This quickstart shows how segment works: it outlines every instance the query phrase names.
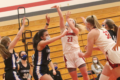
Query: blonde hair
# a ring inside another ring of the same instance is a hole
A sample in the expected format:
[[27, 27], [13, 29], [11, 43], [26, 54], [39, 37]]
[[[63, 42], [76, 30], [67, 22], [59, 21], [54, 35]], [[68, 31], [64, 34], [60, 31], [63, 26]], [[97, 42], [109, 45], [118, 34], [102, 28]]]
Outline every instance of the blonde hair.
[[9, 37], [6, 36], [1, 39], [0, 50], [0, 54], [1, 54], [3, 58], [7, 58], [11, 56], [10, 54], [11, 54], [8, 49], [6, 49], [8, 42], [10, 42], [10, 41]]
[[91, 24], [94, 28], [100, 29], [104, 28], [99, 24], [97, 17], [94, 15], [90, 16], [89, 15], [86, 19], [87, 22]]
[[95, 55], [92, 59], [93, 65], [96, 69], [98, 69], [97, 65], [93, 62], [93, 58], [97, 58], [97, 64], [100, 65], [101, 69], [103, 69], [103, 68], [102, 64], [101, 64], [96, 56]]
[[79, 31], [83, 31], [86, 30], [85, 26], [80, 24], [77, 24], [75, 20], [74, 19], [75, 23], [75, 27], [79, 29]]

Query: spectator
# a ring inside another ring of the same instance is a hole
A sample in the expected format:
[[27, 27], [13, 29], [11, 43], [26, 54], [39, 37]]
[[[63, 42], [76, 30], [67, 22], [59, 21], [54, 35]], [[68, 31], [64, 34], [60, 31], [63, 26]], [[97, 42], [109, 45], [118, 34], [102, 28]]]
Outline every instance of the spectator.
[[103, 68], [103, 65], [99, 62], [98, 58], [94, 56], [92, 59], [93, 63], [91, 66], [92, 70], [97, 76], [97, 80], [99, 80], [99, 78]]
[[50, 73], [51, 77], [55, 80], [62, 80], [62, 78], [60, 72], [58, 70], [58, 65], [55, 61], [53, 64], [56, 71], [56, 75], [53, 75], [53, 70], [50, 71]]
[[23, 80], [31, 80], [32, 70], [31, 66], [30, 65], [27, 60], [27, 55], [25, 51], [20, 51], [19, 54], [19, 58], [20, 56], [21, 60], [18, 65], [18, 71], [20, 75], [20, 76], [22, 79]]

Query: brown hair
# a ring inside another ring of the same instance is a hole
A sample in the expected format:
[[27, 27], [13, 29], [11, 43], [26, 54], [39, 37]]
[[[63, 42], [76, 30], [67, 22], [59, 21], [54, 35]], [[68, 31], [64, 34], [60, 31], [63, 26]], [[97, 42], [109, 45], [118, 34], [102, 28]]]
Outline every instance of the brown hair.
[[93, 64], [96, 69], [98, 69], [96, 64], [93, 62], [93, 58], [97, 58], [97, 64], [100, 65], [101, 69], [103, 69], [103, 68], [102, 64], [101, 64], [96, 56], [95, 55], [92, 59]]
[[106, 19], [105, 23], [110, 29], [114, 29], [114, 31], [116, 34], [117, 36], [118, 27], [117, 27], [112, 19]]
[[0, 50], [0, 54], [1, 54], [3, 58], [7, 58], [10, 57], [10, 52], [9, 52], [7, 48], [6, 50], [7, 45], [10, 41], [9, 37], [6, 36], [1, 39]]
[[97, 17], [94, 15], [90, 16], [89, 15], [86, 19], [86, 21], [92, 25], [94, 29], [95, 28], [101, 29], [102, 27], [99, 23]]
[[42, 40], [41, 37], [43, 37], [44, 33], [45, 32], [48, 30], [44, 29], [40, 29], [42, 30], [38, 30], [40, 31], [36, 33], [33, 38], [33, 47], [36, 51], [37, 50], [37, 46], [40, 41]]

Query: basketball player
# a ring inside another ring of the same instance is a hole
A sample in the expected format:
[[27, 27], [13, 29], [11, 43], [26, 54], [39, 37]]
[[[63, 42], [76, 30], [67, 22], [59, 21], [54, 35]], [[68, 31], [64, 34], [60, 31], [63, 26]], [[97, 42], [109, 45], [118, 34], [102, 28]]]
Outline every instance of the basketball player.
[[[36, 33], [33, 39], [33, 47], [35, 51], [34, 58], [34, 66], [33, 75], [35, 80], [53, 80], [51, 76], [47, 74], [49, 73], [48, 66], [49, 63], [50, 65], [53, 70], [53, 74], [56, 75], [56, 71], [55, 70], [52, 61], [51, 63], [50, 54], [50, 49], [48, 45], [49, 44], [59, 39], [67, 34], [67, 30], [63, 32], [64, 33], [59, 36], [52, 38], [50, 38], [49, 33], [48, 35], [47, 29], [41, 29], [40, 31]], [[50, 24], [46, 23], [47, 26]]]
[[78, 80], [76, 68], [79, 68], [80, 71], [83, 76], [83, 79], [85, 80], [89, 80], [89, 78], [87, 74], [87, 71], [86, 64], [83, 58], [79, 58], [78, 56], [78, 52], [80, 52], [80, 48], [78, 40], [79, 31], [83, 30], [84, 27], [82, 25], [78, 25], [74, 19], [70, 18], [69, 19], [70, 14], [69, 11], [66, 15], [66, 19], [67, 21], [65, 25], [64, 23], [64, 19], [61, 11], [59, 7], [59, 6], [56, 5], [51, 8], [56, 8], [60, 17], [60, 27], [61, 35], [66, 29], [70, 32], [67, 34], [65, 34], [67, 35], [61, 38], [63, 48], [63, 52], [66, 65], [67, 68], [69, 73], [70, 73], [71, 76], [73, 80]]
[[0, 53], [2, 56], [4, 60], [5, 68], [5, 73], [6, 71], [5, 76], [5, 80], [21, 80], [17, 74], [17, 68], [16, 57], [14, 49], [15, 46], [19, 40], [21, 36], [24, 29], [25, 21], [25, 16], [23, 19], [23, 25], [22, 25], [20, 30], [17, 34], [15, 38], [14, 38], [12, 42], [10, 38], [6, 36], [1, 39], [0, 49]]
[[[99, 80], [108, 80], [112, 72], [114, 74], [117, 79], [118, 80], [120, 80], [120, 65], [119, 67], [120, 61], [120, 49], [117, 51], [112, 50], [112, 49], [115, 45], [115, 49], [117, 45], [118, 48], [119, 43], [117, 44], [113, 41], [108, 31], [100, 25], [96, 17], [97, 16], [91, 15], [93, 16], [89, 16], [85, 19], [87, 20], [83, 19], [85, 24], [86, 24], [86, 27], [89, 32], [87, 40], [88, 40], [87, 49], [86, 53], [85, 54], [81, 52], [79, 53], [79, 57], [83, 57], [87, 58], [91, 56], [92, 52], [92, 50], [101, 50], [105, 55], [107, 59], [107, 61], [106, 65], [105, 65]], [[93, 47], [94, 43], [97, 47]]]
[[25, 51], [20, 51], [19, 53], [19, 57], [21, 60], [18, 65], [18, 70], [19, 74], [22, 79], [23, 80], [31, 80], [32, 70], [30, 69], [32, 69], [30, 65], [27, 60], [27, 55]]
[[[104, 28], [105, 26], [105, 28], [110, 34], [113, 40], [116, 42], [117, 38], [117, 34], [118, 28], [112, 19], [107, 19], [105, 20], [104, 20], [103, 24], [102, 24]], [[114, 76], [115, 75], [110, 75], [112, 76], [108, 79], [111, 80], [116, 80]]]
[[108, 29], [108, 31], [110, 34], [113, 40], [116, 42], [117, 38], [117, 34], [118, 28], [112, 19], [107, 19], [103, 22], [103, 26], [104, 26], [107, 31]]

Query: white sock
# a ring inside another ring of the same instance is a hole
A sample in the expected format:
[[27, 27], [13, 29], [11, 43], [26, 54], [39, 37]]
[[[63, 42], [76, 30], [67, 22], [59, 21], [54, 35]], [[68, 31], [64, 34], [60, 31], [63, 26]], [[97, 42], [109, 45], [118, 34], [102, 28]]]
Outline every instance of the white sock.
[[109, 80], [109, 77], [103, 74], [101, 74], [99, 80]]

